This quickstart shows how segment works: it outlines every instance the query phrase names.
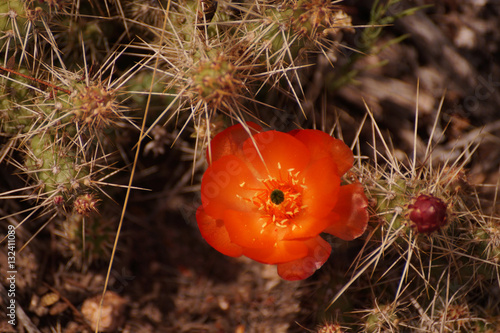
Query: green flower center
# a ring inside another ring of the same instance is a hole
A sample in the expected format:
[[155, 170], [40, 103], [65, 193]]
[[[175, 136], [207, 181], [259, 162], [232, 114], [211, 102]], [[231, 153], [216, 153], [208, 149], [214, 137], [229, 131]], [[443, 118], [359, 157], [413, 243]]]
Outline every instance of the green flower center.
[[278, 189], [275, 189], [271, 192], [270, 197], [271, 200], [274, 204], [278, 205], [282, 203], [284, 201], [285, 197], [284, 192]]

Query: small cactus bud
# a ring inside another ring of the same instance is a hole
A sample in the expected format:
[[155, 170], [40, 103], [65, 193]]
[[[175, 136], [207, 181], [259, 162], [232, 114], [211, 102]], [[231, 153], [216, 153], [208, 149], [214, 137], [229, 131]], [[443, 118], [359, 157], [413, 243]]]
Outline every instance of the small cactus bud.
[[74, 204], [74, 208], [75, 210], [78, 214], [87, 216], [88, 215], [92, 212], [97, 210], [97, 203], [99, 200], [95, 198], [92, 194], [84, 194], [75, 199]]
[[318, 326], [317, 333], [342, 333], [343, 331], [340, 325], [332, 323], [325, 323], [325, 324], [319, 327]]
[[419, 233], [424, 233], [429, 234], [444, 227], [447, 222], [447, 205], [440, 199], [431, 195], [421, 195], [416, 199], [415, 203], [408, 206], [411, 210], [409, 217]]
[[53, 204], [56, 206], [60, 206], [64, 203], [64, 199], [62, 195], [57, 195], [53, 197]]

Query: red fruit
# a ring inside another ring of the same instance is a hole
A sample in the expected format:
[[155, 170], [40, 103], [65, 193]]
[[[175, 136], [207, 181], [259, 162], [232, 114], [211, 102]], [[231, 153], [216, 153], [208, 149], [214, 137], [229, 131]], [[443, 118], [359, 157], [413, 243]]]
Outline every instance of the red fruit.
[[447, 223], [447, 205], [442, 200], [431, 195], [421, 195], [416, 199], [415, 203], [408, 206], [411, 210], [409, 217], [419, 233], [424, 233], [429, 234], [444, 227]]

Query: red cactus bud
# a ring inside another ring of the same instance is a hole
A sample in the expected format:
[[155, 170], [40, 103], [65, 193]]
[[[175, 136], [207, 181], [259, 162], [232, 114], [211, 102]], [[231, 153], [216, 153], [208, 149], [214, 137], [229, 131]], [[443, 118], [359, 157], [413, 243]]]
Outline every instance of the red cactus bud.
[[442, 200], [431, 195], [421, 195], [416, 199], [415, 203], [408, 206], [411, 210], [409, 217], [419, 233], [424, 233], [429, 234], [444, 227], [447, 222], [447, 205]]
[[63, 196], [59, 195], [57, 195], [53, 197], [53, 203], [55, 206], [59, 206], [63, 204], [64, 203], [64, 199]]

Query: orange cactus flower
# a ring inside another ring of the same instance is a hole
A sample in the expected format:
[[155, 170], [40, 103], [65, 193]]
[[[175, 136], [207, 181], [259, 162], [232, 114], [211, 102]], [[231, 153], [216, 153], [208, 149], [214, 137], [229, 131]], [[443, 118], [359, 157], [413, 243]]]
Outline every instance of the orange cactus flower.
[[207, 152], [209, 165], [202, 179], [201, 190], [202, 205], [198, 208], [196, 216], [202, 236], [210, 245], [223, 254], [234, 257], [243, 255], [261, 263], [277, 265], [278, 275], [287, 280], [301, 280], [310, 276], [325, 263], [331, 253], [331, 246], [320, 235], [323, 231], [345, 240], [351, 240], [358, 237], [364, 232], [368, 222], [367, 201], [361, 184], [341, 185], [341, 177], [353, 166], [353, 152], [343, 142], [317, 130], [296, 130], [286, 133], [271, 130], [263, 132], [259, 125], [249, 122], [244, 126], [240, 124], [228, 128], [214, 137]]

